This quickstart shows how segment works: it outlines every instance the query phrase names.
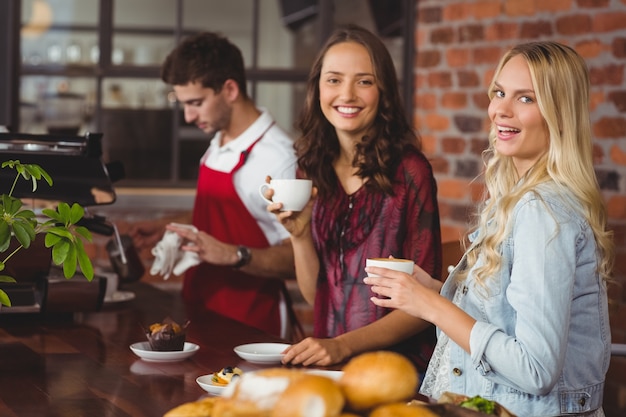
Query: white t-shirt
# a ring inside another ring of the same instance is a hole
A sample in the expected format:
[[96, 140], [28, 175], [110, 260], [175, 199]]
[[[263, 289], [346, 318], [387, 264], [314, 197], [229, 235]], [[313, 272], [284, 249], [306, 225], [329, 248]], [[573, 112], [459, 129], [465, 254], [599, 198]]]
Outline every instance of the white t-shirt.
[[[270, 245], [275, 245], [289, 237], [289, 233], [276, 219], [275, 215], [266, 211], [267, 203], [261, 196], [259, 189], [260, 185], [264, 183], [267, 174], [274, 178], [295, 178], [296, 168], [296, 158], [292, 138], [275, 123], [265, 134], [262, 140], [255, 145], [246, 162], [234, 175], [234, 186], [242, 201], [265, 235]], [[271, 115], [265, 109], [258, 109], [263, 112], [258, 119], [244, 132], [238, 137], [221, 147], [221, 131], [216, 134], [201, 160], [208, 167], [219, 172], [230, 172], [239, 162], [241, 152], [246, 150], [273, 122]]]

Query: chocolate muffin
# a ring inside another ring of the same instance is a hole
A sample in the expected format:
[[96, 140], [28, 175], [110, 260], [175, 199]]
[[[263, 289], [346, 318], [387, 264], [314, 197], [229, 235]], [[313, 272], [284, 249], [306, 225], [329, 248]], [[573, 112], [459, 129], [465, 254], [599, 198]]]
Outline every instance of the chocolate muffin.
[[153, 351], [182, 351], [186, 340], [186, 328], [188, 323], [182, 326], [171, 320], [167, 319], [163, 321], [164, 322], [151, 324], [146, 332], [147, 338]]

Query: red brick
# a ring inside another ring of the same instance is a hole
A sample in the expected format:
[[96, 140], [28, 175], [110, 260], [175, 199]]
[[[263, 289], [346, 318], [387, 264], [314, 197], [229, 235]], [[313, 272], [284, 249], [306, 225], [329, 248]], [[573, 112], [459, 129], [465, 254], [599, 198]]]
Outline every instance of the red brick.
[[592, 28], [593, 32], [598, 32], [603, 33], [624, 30], [622, 29], [626, 29], [626, 12], [619, 12], [614, 11], [607, 13], [603, 13], [595, 15], [593, 19], [593, 24]]
[[467, 234], [466, 227], [457, 225], [443, 225], [442, 223], [441, 229], [442, 241], [446, 242], [454, 240], [458, 240]]
[[535, 2], [526, 0], [506, 0], [504, 7], [506, 15], [512, 17], [527, 16], [531, 16], [535, 14]]
[[607, 208], [608, 214], [611, 219], [619, 219], [626, 220], [626, 196], [622, 195], [615, 195], [608, 199]]
[[460, 42], [475, 42], [483, 40], [484, 38], [483, 26], [478, 24], [469, 24], [467, 25], [462, 25], [459, 29], [459, 33], [458, 37]]
[[434, 67], [440, 64], [441, 60], [441, 53], [437, 50], [422, 50], [417, 52], [417, 64], [418, 68], [427, 68]]
[[485, 31], [485, 40], [490, 41], [499, 41], [505, 39], [515, 39], [519, 37], [519, 25], [515, 22], [508, 22], [497, 22], [488, 26]]
[[521, 23], [520, 36], [523, 39], [534, 39], [544, 37], [548, 37], [553, 35], [553, 30], [551, 21], [534, 21], [532, 22], [525, 22]]
[[611, 46], [612, 48], [613, 55], [618, 58], [626, 58], [626, 38], [618, 38], [614, 39]]
[[415, 103], [419, 109], [424, 110], [432, 110], [436, 109], [437, 105], [437, 98], [435, 94], [429, 93], [425, 93], [423, 94], [417, 94]]
[[451, 67], [457, 68], [459, 67], [466, 68], [469, 64], [470, 58], [470, 54], [468, 48], [450, 48], [445, 52], [446, 60], [447, 64]]
[[438, 191], [439, 195], [443, 198], [462, 199], [466, 198], [468, 194], [468, 181], [465, 180], [452, 178], [453, 179], [445, 179], [438, 182]]
[[591, 112], [595, 111], [598, 106], [605, 103], [606, 100], [605, 95], [603, 91], [592, 91], [590, 95], [590, 110]]
[[621, 138], [626, 136], [626, 121], [624, 118], [614, 117], [604, 117], [594, 124], [593, 128], [594, 136], [598, 138]]
[[577, 0], [577, 3], [579, 7], [586, 8], [601, 8], [605, 7], [609, 4], [610, 0]]
[[603, 163], [604, 155], [604, 151], [602, 147], [594, 143], [592, 152], [593, 156], [593, 163], [597, 165], [601, 164]]
[[437, 138], [432, 135], [421, 135], [422, 150], [425, 155], [430, 155], [435, 154], [437, 151]]
[[[420, 23], [438, 23], [442, 21], [442, 17], [443, 13], [441, 7], [424, 7], [419, 9], [418, 18]], [[417, 25], [418, 27], [421, 25]]]
[[451, 92], [447, 93], [444, 93], [442, 97], [441, 103], [444, 108], [453, 109], [461, 109], [467, 107], [467, 94], [460, 92]]
[[432, 167], [434, 172], [437, 173], [448, 174], [449, 172], [449, 163], [447, 159], [442, 157], [437, 157], [433, 158], [429, 158]]
[[573, 0], [550, 0], [548, 1], [539, 1], [535, 2], [537, 8], [537, 12], [545, 12], [545, 11], [554, 13], [562, 11], [563, 12], [568, 12], [572, 7]]
[[607, 98], [611, 102], [612, 102], [619, 112], [626, 112], [626, 93], [625, 89], [620, 91], [614, 91], [609, 93]]
[[447, 117], [436, 114], [430, 114], [425, 117], [425, 125], [430, 129], [437, 131], [441, 131], [445, 130], [449, 128], [450, 122]]
[[469, 4], [470, 12], [477, 20], [488, 18], [500, 17], [503, 11], [503, 6], [501, 0], [486, 0], [484, 1], [476, 1], [472, 4]]
[[443, 21], [468, 20], [471, 16], [471, 11], [469, 5], [464, 2], [459, 2], [450, 5], [446, 5], [443, 9]]
[[575, 45], [575, 49], [582, 57], [586, 59], [590, 59], [595, 58], [606, 51], [610, 51], [609, 47], [600, 41], [596, 39], [597, 40], [590, 40], [581, 42]]
[[430, 40], [432, 44], [448, 44], [454, 42], [455, 38], [453, 29], [449, 27], [442, 27], [440, 28], [436, 28], [431, 31], [430, 36]]
[[555, 25], [557, 33], [561, 35], [573, 35], [584, 34], [589, 32], [591, 28], [591, 17], [588, 15], [579, 14], [577, 15], [570, 15], [559, 18], [556, 19]]
[[486, 111], [488, 107], [490, 101], [488, 96], [486, 92], [482, 92], [480, 93], [474, 94], [472, 98], [474, 103], [477, 107], [485, 110]]
[[429, 86], [433, 88], [442, 87], [447, 88], [452, 86], [452, 77], [450, 72], [433, 72], [428, 75], [428, 82]]
[[466, 147], [466, 143], [463, 138], [455, 137], [445, 137], [441, 139], [441, 149], [443, 153], [448, 154], [460, 154], [464, 153]]
[[626, 151], [622, 150], [618, 145], [615, 145], [611, 147], [610, 152], [611, 160], [615, 163], [619, 165], [626, 166]]
[[480, 80], [478, 74], [474, 71], [464, 69], [457, 72], [457, 78], [459, 87], [475, 87], [480, 86]]
[[499, 60], [502, 54], [502, 50], [496, 46], [486, 46], [477, 48], [472, 51], [473, 63], [476, 64], [492, 64], [495, 66]]

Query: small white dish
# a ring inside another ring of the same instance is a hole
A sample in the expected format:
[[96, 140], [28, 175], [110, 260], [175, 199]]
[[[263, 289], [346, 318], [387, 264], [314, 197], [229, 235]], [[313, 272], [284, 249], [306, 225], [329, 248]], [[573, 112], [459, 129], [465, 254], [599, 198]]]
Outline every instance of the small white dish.
[[143, 360], [149, 362], [175, 362], [185, 360], [194, 354], [199, 350], [199, 346], [193, 343], [185, 342], [184, 347], [182, 351], [152, 351], [148, 341], [145, 342], [138, 342], [130, 345], [130, 349], [139, 357]]
[[228, 385], [225, 386], [215, 385], [212, 380], [213, 374], [207, 374], [209, 375], [204, 375], [197, 378], [196, 381], [200, 387], [210, 394], [218, 395], [222, 395], [223, 391], [227, 389]]
[[259, 364], [279, 364], [284, 356], [282, 352], [291, 345], [282, 343], [252, 343], [238, 346], [234, 348], [236, 354], [243, 359], [249, 362]]
[[118, 303], [122, 302], [129, 301], [135, 298], [135, 293], [128, 291], [117, 291], [112, 294], [111, 295], [104, 298], [104, 302], [105, 304], [114, 303]]

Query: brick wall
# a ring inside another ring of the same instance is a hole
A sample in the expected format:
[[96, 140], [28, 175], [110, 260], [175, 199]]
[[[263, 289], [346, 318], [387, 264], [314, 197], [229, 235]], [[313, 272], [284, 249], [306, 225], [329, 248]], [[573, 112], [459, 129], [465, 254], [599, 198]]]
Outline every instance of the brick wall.
[[[482, 184], [472, 181], [482, 168], [480, 153], [486, 146], [488, 122], [486, 112], [488, 101], [486, 90], [498, 60], [510, 46], [525, 41], [548, 39], [562, 42], [575, 48], [587, 61], [590, 71], [592, 87], [591, 117], [593, 125], [596, 170], [609, 210], [610, 226], [614, 231], [617, 252], [615, 274], [616, 284], [612, 286], [611, 328], [614, 342], [626, 343], [626, 291], [623, 284], [626, 280], [626, 87], [625, 79], [626, 55], [626, 0], [416, 0], [417, 26], [415, 32], [417, 51], [415, 69], [414, 123], [422, 135], [426, 152], [433, 164], [439, 187], [439, 200], [442, 216], [442, 231], [444, 240], [453, 240], [466, 230], [468, 214], [482, 191]], [[605, 407], [608, 416], [623, 416], [626, 409], [626, 358], [614, 357], [610, 368]]]

